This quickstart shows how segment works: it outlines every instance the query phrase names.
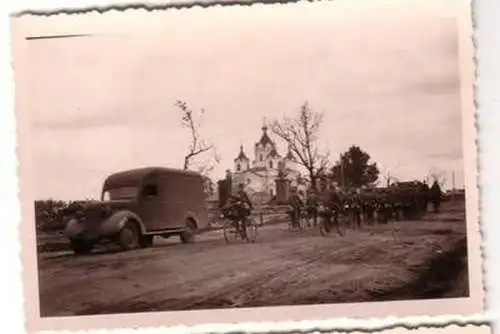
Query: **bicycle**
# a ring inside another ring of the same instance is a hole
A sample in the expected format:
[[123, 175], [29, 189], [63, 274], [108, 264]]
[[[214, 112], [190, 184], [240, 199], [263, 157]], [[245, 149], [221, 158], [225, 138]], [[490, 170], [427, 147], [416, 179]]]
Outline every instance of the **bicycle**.
[[292, 232], [293, 231], [303, 231], [311, 227], [311, 224], [309, 214], [306, 209], [299, 209], [297, 222], [296, 220], [295, 225], [294, 223], [294, 216], [293, 218], [294, 213], [291, 209], [289, 212], [289, 218], [290, 218], [288, 222], [288, 231]]
[[[301, 219], [301, 211], [299, 210], [298, 214], [294, 209], [290, 209], [288, 213], [289, 218], [288, 223], [288, 231], [291, 231], [302, 230]], [[294, 219], [295, 215], [297, 215], [299, 216], [297, 220]]]
[[239, 219], [234, 219], [230, 218], [223, 226], [223, 232], [224, 238], [227, 244], [233, 243], [238, 240], [245, 241], [252, 243], [256, 243], [258, 232], [258, 227], [259, 225], [256, 221], [254, 217], [247, 217], [246, 234], [246, 239], [243, 232], [243, 228], [238, 228], [238, 225], [242, 225], [242, 221]]
[[328, 236], [332, 231], [334, 227], [340, 236], [344, 236], [346, 234], [344, 229], [341, 227], [340, 216], [340, 210], [336, 211], [329, 208], [323, 207], [325, 206], [320, 205], [318, 209], [319, 223], [319, 228], [321, 236]]
[[241, 218], [242, 214], [241, 209], [242, 203], [239, 201], [237, 201], [224, 208], [221, 218], [226, 218], [227, 222], [222, 226], [223, 233], [226, 243], [231, 243], [239, 239], [248, 242], [255, 243], [257, 238], [257, 231], [259, 225], [256, 220], [252, 215], [247, 215], [246, 234], [246, 239], [243, 233], [242, 223]]

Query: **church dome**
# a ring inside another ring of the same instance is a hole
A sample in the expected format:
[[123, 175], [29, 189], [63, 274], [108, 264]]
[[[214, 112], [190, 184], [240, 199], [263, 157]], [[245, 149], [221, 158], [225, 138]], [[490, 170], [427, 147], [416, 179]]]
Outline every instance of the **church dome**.
[[244, 152], [243, 147], [243, 145], [240, 145], [240, 150], [239, 155], [235, 158], [235, 162], [236, 160], [240, 160], [249, 161], [249, 159]]
[[260, 144], [260, 145], [265, 146], [269, 144], [274, 145], [274, 143], [270, 138], [267, 133], [268, 128], [265, 124], [262, 128], [263, 133], [259, 141], [255, 144], [256, 146]]

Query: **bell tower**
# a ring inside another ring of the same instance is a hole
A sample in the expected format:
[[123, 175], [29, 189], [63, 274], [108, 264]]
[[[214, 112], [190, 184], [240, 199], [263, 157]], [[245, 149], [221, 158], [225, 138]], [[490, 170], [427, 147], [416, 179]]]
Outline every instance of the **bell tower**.
[[234, 170], [237, 172], [241, 172], [245, 171], [249, 169], [250, 160], [249, 159], [244, 152], [243, 145], [240, 145], [240, 150], [239, 154], [234, 160], [234, 165], [235, 163]]

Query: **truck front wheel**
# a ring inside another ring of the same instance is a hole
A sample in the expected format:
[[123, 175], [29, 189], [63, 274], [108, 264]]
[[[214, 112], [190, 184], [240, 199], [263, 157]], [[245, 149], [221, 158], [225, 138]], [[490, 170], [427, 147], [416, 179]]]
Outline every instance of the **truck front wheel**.
[[140, 245], [140, 231], [135, 224], [131, 221], [127, 221], [120, 231], [118, 237], [118, 243], [123, 250], [128, 250], [138, 248]]
[[70, 239], [70, 241], [71, 247], [75, 254], [75, 255], [79, 255], [90, 254], [92, 250], [93, 246], [90, 242], [87, 242], [83, 240], [75, 239]]

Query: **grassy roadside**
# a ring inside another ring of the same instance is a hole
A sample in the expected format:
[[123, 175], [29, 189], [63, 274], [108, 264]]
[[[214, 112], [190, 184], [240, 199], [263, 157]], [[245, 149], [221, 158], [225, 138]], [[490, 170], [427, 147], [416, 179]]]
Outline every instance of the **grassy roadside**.
[[465, 236], [451, 244], [449, 248], [444, 252], [436, 253], [421, 265], [410, 267], [409, 270], [419, 274], [412, 280], [396, 288], [371, 294], [371, 300], [375, 301], [382, 300], [386, 301], [395, 300], [444, 298], [463, 297], [469, 295], [468, 284], [465, 285], [465, 291], [461, 291], [455, 292], [457, 284], [461, 284], [460, 279], [468, 277], [467, 258], [467, 242]]
[[[364, 233], [350, 240], [347, 245], [333, 251], [320, 246], [316, 252], [316, 262], [324, 265], [315, 264], [306, 275], [315, 278], [297, 282], [285, 282], [297, 287], [288, 293], [277, 296], [267, 303], [274, 305], [294, 305], [359, 302], [463, 297], [468, 295], [467, 250], [466, 236], [459, 224], [451, 223], [429, 223], [405, 222], [400, 225], [401, 235], [391, 235], [390, 226], [381, 227], [374, 234]], [[261, 306], [265, 303], [263, 297], [251, 302], [249, 306]], [[349, 266], [349, 270], [336, 274], [334, 268], [340, 266]], [[343, 238], [336, 241], [344, 243]]]

